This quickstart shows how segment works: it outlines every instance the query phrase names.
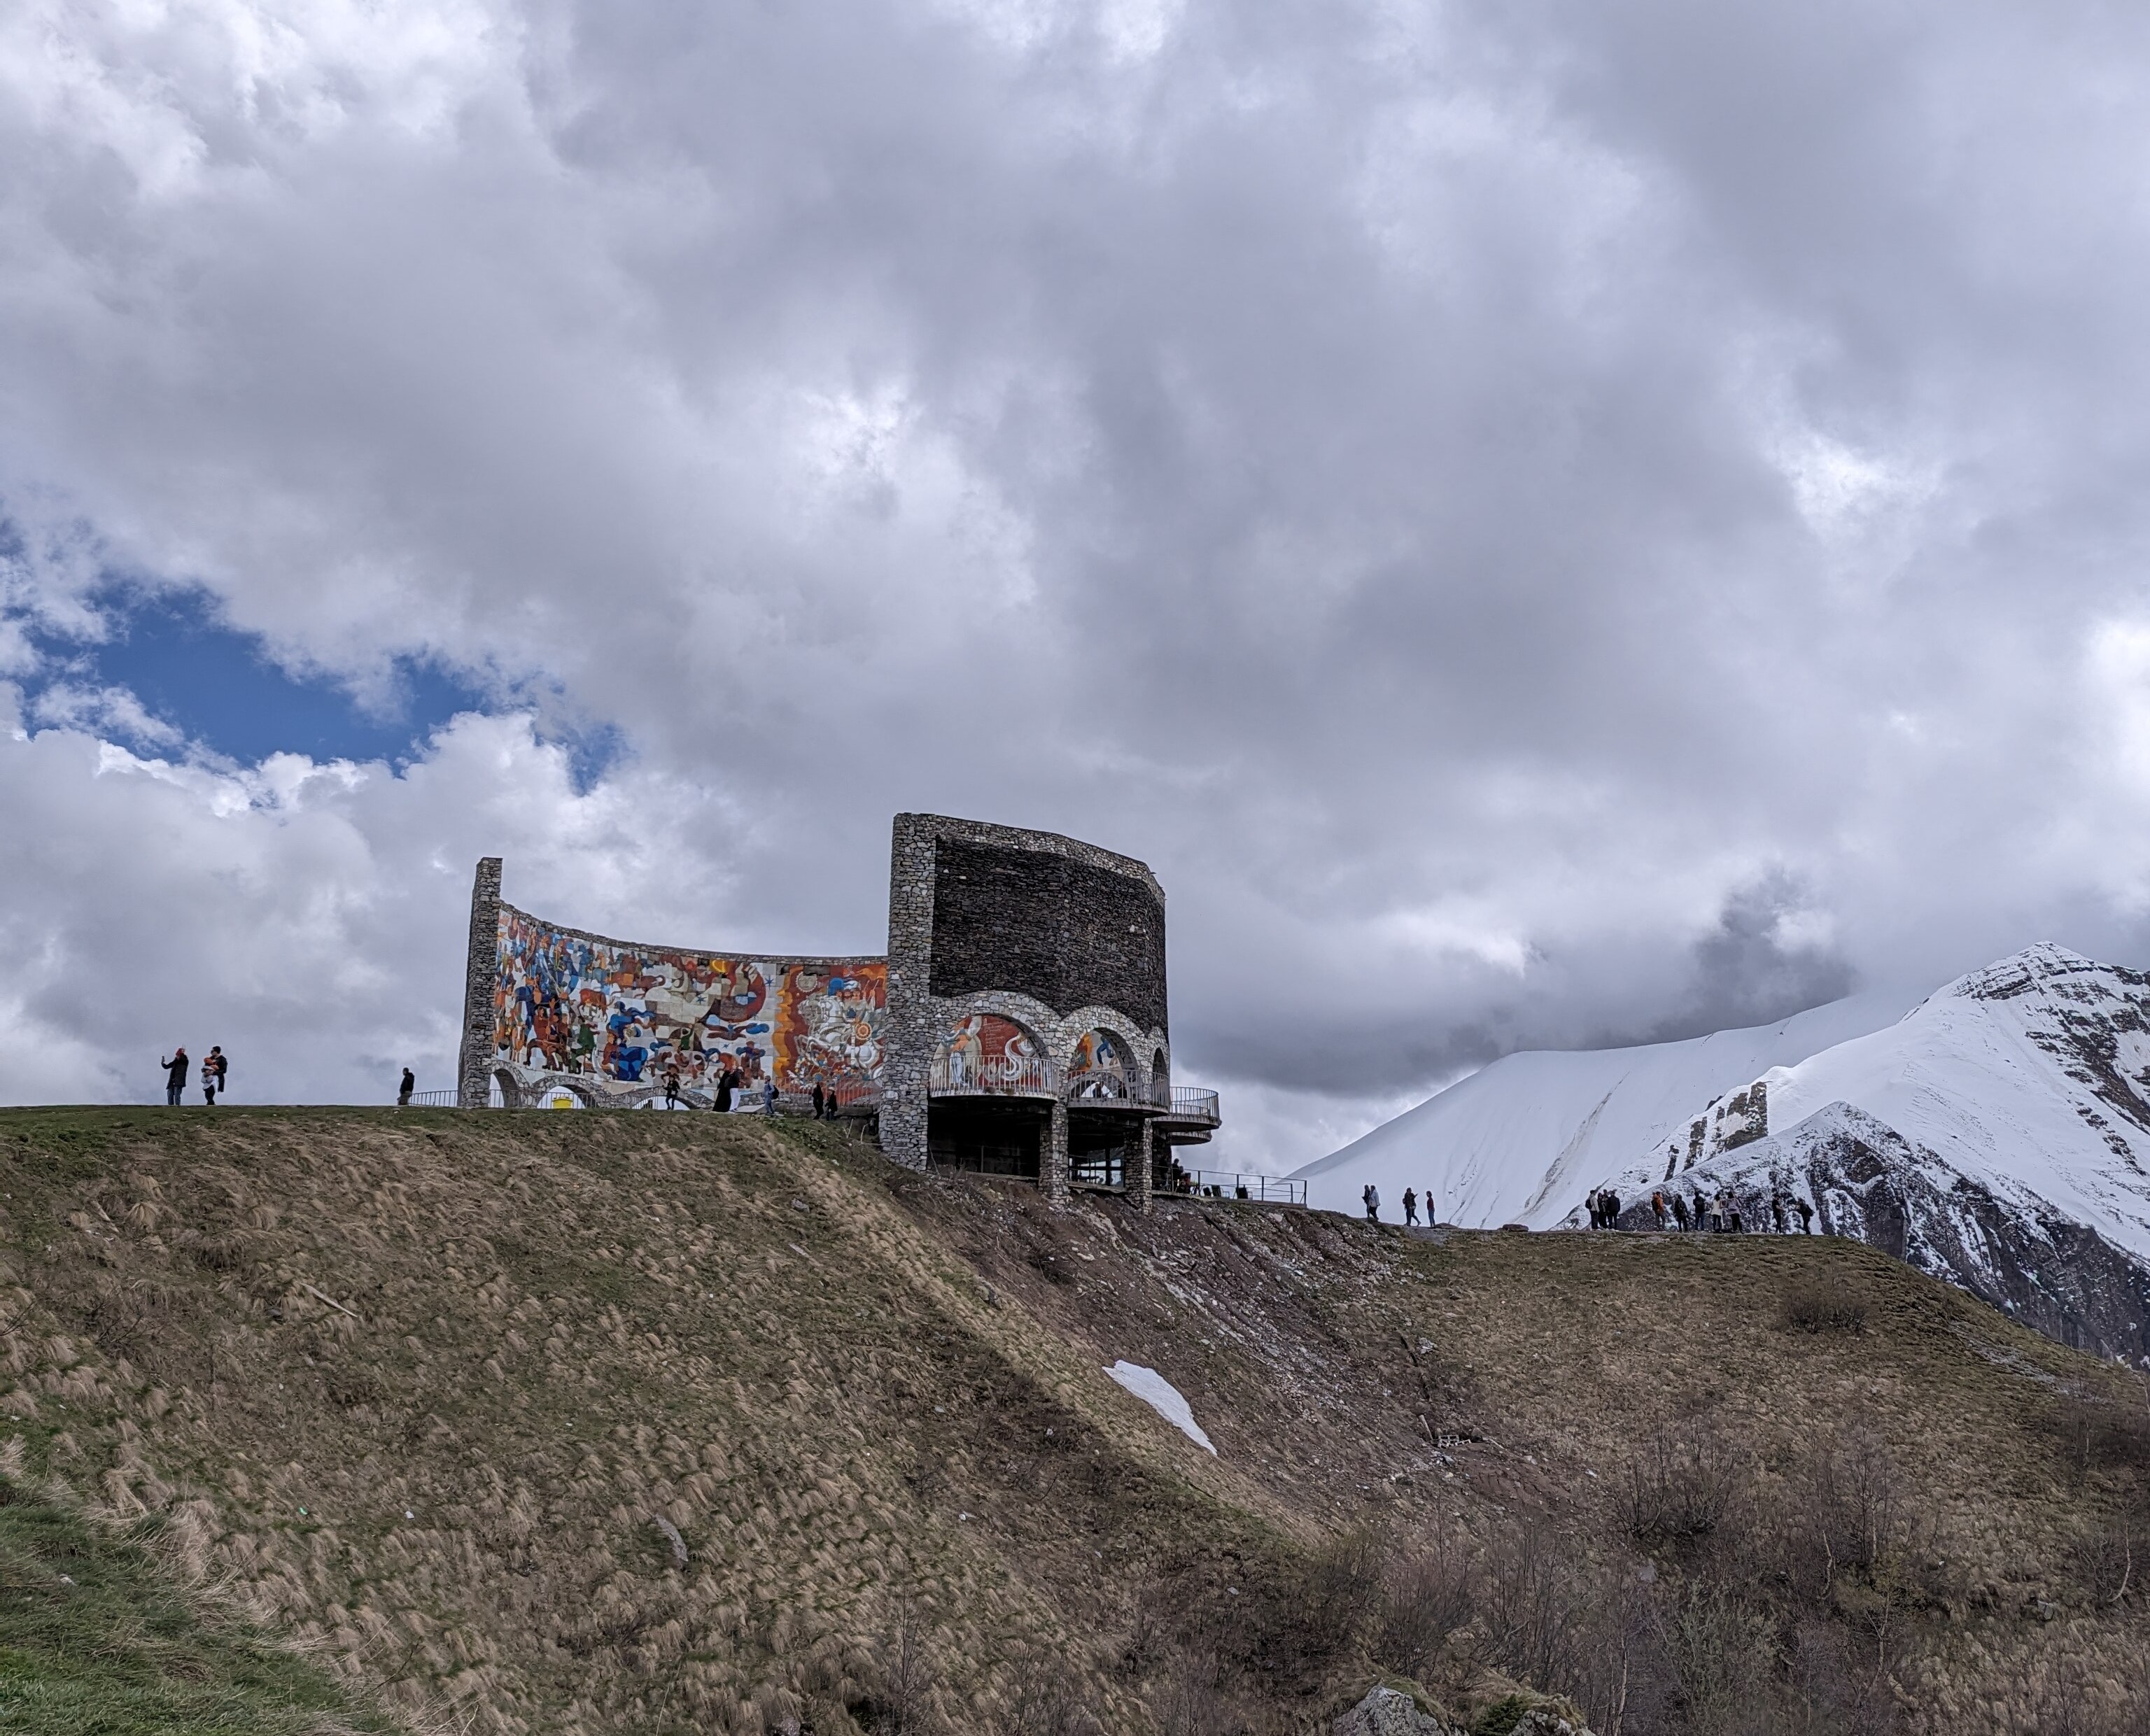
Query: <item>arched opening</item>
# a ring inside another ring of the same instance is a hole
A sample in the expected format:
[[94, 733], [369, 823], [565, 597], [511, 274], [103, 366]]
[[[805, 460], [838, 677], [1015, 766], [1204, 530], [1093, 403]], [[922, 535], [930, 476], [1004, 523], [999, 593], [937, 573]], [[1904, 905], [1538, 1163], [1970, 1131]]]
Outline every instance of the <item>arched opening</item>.
[[1055, 1084], [1051, 1064], [1037, 1035], [1017, 1020], [992, 1012], [966, 1014], [948, 1032], [932, 1063], [928, 1082], [928, 1162], [941, 1168], [1035, 1181], [1039, 1178], [1051, 1123]]

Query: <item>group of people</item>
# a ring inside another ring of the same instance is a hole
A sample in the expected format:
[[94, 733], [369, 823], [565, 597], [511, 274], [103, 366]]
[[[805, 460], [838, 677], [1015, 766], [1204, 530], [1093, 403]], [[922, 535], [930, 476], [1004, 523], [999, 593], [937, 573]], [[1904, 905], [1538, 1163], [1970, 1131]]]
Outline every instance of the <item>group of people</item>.
[[[229, 1067], [228, 1060], [219, 1045], [213, 1045], [199, 1065], [199, 1079], [204, 1104], [213, 1108], [219, 1094], [225, 1091]], [[192, 1063], [184, 1046], [179, 1046], [169, 1057], [160, 1057], [160, 1065], [166, 1072], [166, 1100], [168, 1107], [181, 1107]]]
[[[1693, 1190], [1692, 1206], [1678, 1189], [1653, 1191], [1649, 1204], [1657, 1229], [1744, 1234], [1749, 1229], [1739, 1196], [1724, 1188], [1707, 1194], [1698, 1185]], [[1768, 1203], [1776, 1234], [1789, 1234], [1789, 1218], [1795, 1214], [1802, 1234], [1811, 1234], [1814, 1209], [1807, 1199], [1773, 1189]], [[1619, 1200], [1610, 1189], [1599, 1189], [1590, 1195], [1592, 1228], [1618, 1228]]]
[[[1416, 1227], [1420, 1221], [1421, 1197], [1413, 1188], [1407, 1187], [1401, 1198], [1406, 1226]], [[1379, 1222], [1380, 1198], [1377, 1188], [1369, 1182], [1362, 1189], [1362, 1200], [1369, 1222]], [[1434, 1194], [1430, 1188], [1423, 1197], [1426, 1223], [1431, 1226], [1434, 1219]]]
[[[1693, 1191], [1692, 1208], [1678, 1189], [1653, 1191], [1649, 1203], [1657, 1229], [1742, 1234], [1747, 1232], [1740, 1199], [1727, 1188], [1707, 1195], [1698, 1185]], [[1789, 1215], [1796, 1215], [1801, 1233], [1811, 1235], [1814, 1209], [1806, 1199], [1773, 1190], [1769, 1205], [1777, 1234], [1789, 1234]], [[1586, 1200], [1592, 1229], [1618, 1229], [1623, 1203], [1613, 1188], [1592, 1188]], [[1378, 1188], [1370, 1181], [1362, 1188], [1362, 1203], [1368, 1223], [1378, 1223], [1380, 1203]], [[1405, 1224], [1418, 1225], [1421, 1196], [1407, 1186], [1401, 1197]], [[1428, 1225], [1434, 1222], [1434, 1194], [1429, 1189], [1423, 1197]]]
[[[719, 1074], [714, 1088], [712, 1107], [716, 1113], [731, 1113], [746, 1108], [758, 1101], [763, 1113], [774, 1116], [777, 1112], [778, 1091], [773, 1076], [765, 1077], [758, 1087], [749, 1088], [739, 1069], [727, 1065]], [[840, 1111], [835, 1088], [815, 1081], [811, 1093], [811, 1114], [815, 1120], [835, 1120]], [[677, 1067], [667, 1066], [663, 1076], [664, 1100], [667, 1109], [679, 1109], [683, 1103], [681, 1075]]]

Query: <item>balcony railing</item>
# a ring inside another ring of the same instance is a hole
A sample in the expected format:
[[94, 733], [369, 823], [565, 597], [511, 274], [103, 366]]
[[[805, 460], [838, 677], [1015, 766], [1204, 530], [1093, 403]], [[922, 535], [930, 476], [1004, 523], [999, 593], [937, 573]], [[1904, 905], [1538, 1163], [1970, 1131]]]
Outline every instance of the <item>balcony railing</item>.
[[1161, 1188], [1158, 1192], [1189, 1197], [1226, 1199], [1274, 1204], [1305, 1206], [1308, 1184], [1302, 1180], [1254, 1174], [1175, 1169], [1171, 1187]]
[[973, 1062], [965, 1058], [945, 1055], [934, 1059], [929, 1073], [928, 1091], [931, 1096], [1015, 1096], [1049, 1098], [1057, 1093], [1051, 1067], [1042, 1057], [987, 1057]]
[[1175, 1121], [1200, 1123], [1214, 1128], [1220, 1124], [1219, 1095], [1214, 1091], [1196, 1088], [1175, 1086], [1170, 1088], [1170, 1118]]

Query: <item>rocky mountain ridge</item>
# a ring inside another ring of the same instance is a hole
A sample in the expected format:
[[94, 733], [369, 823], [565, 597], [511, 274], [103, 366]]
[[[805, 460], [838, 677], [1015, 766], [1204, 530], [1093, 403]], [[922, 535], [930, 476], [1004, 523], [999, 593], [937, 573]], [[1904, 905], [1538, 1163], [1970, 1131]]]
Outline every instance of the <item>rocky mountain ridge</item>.
[[[1975, 1293], [2057, 1340], [2135, 1362], [2150, 1345], [2150, 975], [2041, 944], [1956, 979], [1898, 1018], [1860, 1029], [1873, 1009], [1843, 1002], [1760, 1032], [1724, 1033], [1696, 1044], [1529, 1058], [1515, 1079], [1582, 1077], [1612, 1082], [1558, 1148], [1525, 1132], [1548, 1093], [1481, 1087], [1471, 1148], [1439, 1148], [1440, 1134], [1465, 1131], [1463, 1116], [1431, 1114], [1441, 1096], [1416, 1111], [1418, 1138], [1373, 1135], [1308, 1170], [1335, 1187], [1372, 1178], [1391, 1202], [1412, 1182], [1443, 1202], [1455, 1171], [1506, 1165], [1502, 1186], [1477, 1192], [1538, 1229], [1587, 1224], [1586, 1194], [1609, 1184], [1623, 1199], [1624, 1226], [1656, 1228], [1652, 1194], [1728, 1193], [1750, 1228], [1798, 1227], [1791, 1203], [1807, 1200], [1824, 1232], [1853, 1235]], [[1653, 1106], [1653, 1124], [1630, 1113], [1610, 1146], [1602, 1124], [1621, 1096]], [[1678, 1113], [1665, 1113], [1678, 1085], [1702, 1076], [1706, 1056], [1721, 1068]], [[1726, 1078], [1721, 1066], [1748, 1053], [1769, 1058], [1744, 1077]]]

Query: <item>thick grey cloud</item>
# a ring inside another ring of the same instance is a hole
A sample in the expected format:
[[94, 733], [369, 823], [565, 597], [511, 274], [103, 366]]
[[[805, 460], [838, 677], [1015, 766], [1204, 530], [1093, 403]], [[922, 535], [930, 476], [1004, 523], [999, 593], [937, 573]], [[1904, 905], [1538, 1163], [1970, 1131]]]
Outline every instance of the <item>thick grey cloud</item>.
[[[497, 750], [496, 802], [527, 815], [611, 802], [605, 827], [535, 830], [511, 861], [592, 921], [777, 944], [873, 944], [891, 810], [924, 806], [1073, 831], [1151, 860], [1172, 896], [1175, 1024], [1183, 1057], [1259, 1108], [1241, 1154], [1289, 1159], [1472, 1062], [1521, 1044], [1606, 1042], [1782, 1010], [1854, 979], [1923, 984], [2041, 936], [2130, 961], [2143, 951], [2150, 760], [2145, 160], [2150, 21], [2122, 7], [1404, 5], [336, 5], [194, 3], [156, 10], [26, 6], [0, 38], [0, 497], [25, 540], [9, 571], [0, 677], [32, 670], [21, 621], [78, 614], [104, 568], [204, 586], [294, 664], [376, 685], [411, 654], [620, 731], [634, 756], [585, 799], [533, 748]], [[386, 780], [336, 822], [404, 841], [341, 860], [305, 947], [341, 945], [336, 903], [459, 896], [408, 868], [419, 847], [460, 871], [487, 839], [415, 780]], [[112, 796], [81, 755], [121, 698], [37, 701], [0, 766], [63, 829]], [[41, 859], [19, 866], [8, 917], [63, 976], [118, 970], [116, 943], [51, 917], [83, 892]], [[385, 971], [352, 1019], [416, 1032], [454, 990], [407, 948], [415, 1011]], [[64, 1001], [40, 1004], [24, 1039], [103, 1052], [119, 1036]], [[444, 740], [433, 788], [471, 777], [508, 733]], [[98, 891], [154, 901], [163, 866], [104, 866]], [[654, 800], [649, 846], [622, 855], [617, 804]], [[282, 798], [241, 803], [232, 835], [294, 825]], [[346, 1075], [293, 1054], [300, 1089], [333, 1092]], [[241, 786], [148, 781], [209, 808]]]

